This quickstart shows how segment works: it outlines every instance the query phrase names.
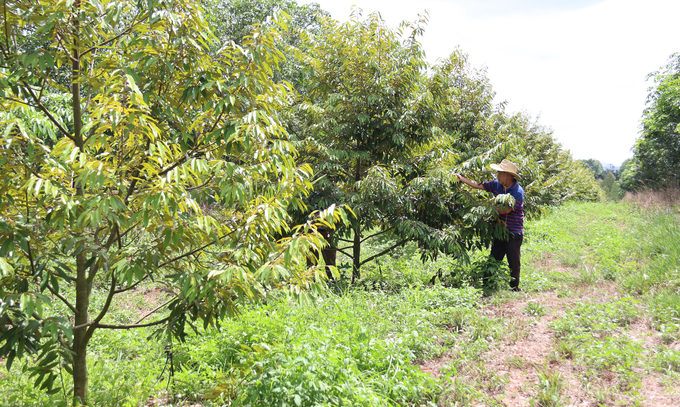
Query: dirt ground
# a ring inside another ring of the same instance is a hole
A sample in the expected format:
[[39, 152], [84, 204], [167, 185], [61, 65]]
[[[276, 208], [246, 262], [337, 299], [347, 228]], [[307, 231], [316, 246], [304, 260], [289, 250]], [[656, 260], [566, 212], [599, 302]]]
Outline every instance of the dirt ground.
[[[635, 371], [642, 376], [641, 384], [636, 390], [639, 394], [628, 395], [618, 391], [597, 398], [597, 392], [583, 379], [582, 368], [568, 358], [555, 356], [556, 335], [549, 327], [550, 322], [560, 318], [576, 303], [585, 301], [604, 303], [620, 296], [614, 285], [600, 284], [596, 286], [575, 286], [573, 294], [562, 298], [555, 292], [526, 293], [503, 301], [488, 301], [480, 311], [487, 315], [501, 318], [519, 330], [519, 334], [509, 335], [478, 358], [484, 362], [485, 377], [503, 377], [507, 382], [502, 386], [484, 386], [487, 397], [483, 401], [469, 403], [474, 406], [529, 406], [536, 395], [539, 378], [538, 372], [547, 370], [561, 375], [563, 384], [560, 403], [553, 405], [586, 407], [607, 406], [680, 406], [680, 383], [672, 383], [661, 374], [651, 371]], [[650, 350], [661, 344], [660, 334], [652, 329], [648, 319], [640, 317], [624, 330], [626, 336], [644, 343], [645, 348]], [[438, 378], [443, 374], [442, 368], [448, 365], [455, 356], [455, 349], [438, 359], [425, 362], [420, 368]], [[541, 305], [546, 313], [542, 316], [532, 316], [525, 311], [529, 302], [535, 302]], [[617, 386], [616, 380], [604, 373], [595, 388], [604, 389]], [[479, 372], [475, 369], [458, 375], [457, 379], [473, 382], [479, 378], [471, 377]], [[669, 346], [676, 348], [680, 346], [677, 342]]]

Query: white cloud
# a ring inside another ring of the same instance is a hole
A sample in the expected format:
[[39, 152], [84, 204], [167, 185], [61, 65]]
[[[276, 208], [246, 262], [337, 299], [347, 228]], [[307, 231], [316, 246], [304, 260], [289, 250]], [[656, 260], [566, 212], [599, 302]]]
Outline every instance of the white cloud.
[[458, 46], [468, 54], [473, 66], [487, 66], [490, 79], [497, 93], [497, 101], [507, 100], [510, 111], [525, 110], [534, 115], [540, 114], [542, 124], [552, 127], [556, 138], [578, 158], [594, 158], [617, 165], [632, 155], [630, 151], [634, 143], [649, 84], [645, 82], [646, 75], [662, 66], [671, 54], [678, 51], [676, 20], [680, 12], [680, 2], [657, 0], [638, 1], [628, 0], [610, 0], [572, 10], [544, 8], [525, 3], [521, 11], [503, 14], [495, 13], [486, 14], [477, 7], [473, 13], [464, 1], [427, 0], [418, 2], [374, 0], [324, 0], [316, 1], [336, 19], [345, 20], [349, 17], [351, 5], [356, 3], [366, 14], [378, 10], [389, 25], [396, 27], [401, 20], [413, 20], [427, 8], [431, 19], [422, 41], [430, 60], [446, 56]]

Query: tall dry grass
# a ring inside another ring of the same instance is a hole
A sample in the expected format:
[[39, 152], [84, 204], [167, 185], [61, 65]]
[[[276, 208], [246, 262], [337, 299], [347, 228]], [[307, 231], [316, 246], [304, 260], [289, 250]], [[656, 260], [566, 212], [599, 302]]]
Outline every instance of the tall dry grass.
[[636, 192], [626, 192], [622, 200], [636, 205], [645, 209], [674, 208], [680, 206], [680, 188], [674, 187], [661, 190], [644, 189]]

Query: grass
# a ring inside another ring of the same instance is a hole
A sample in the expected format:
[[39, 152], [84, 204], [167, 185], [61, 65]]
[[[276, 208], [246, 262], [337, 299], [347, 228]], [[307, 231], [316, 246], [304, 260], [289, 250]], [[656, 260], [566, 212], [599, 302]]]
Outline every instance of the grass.
[[[236, 402], [249, 405], [278, 405], [285, 400], [294, 400], [297, 394], [302, 405], [337, 404], [344, 400], [366, 401], [367, 405], [387, 405], [394, 402], [416, 405], [434, 402], [440, 390], [436, 382], [412, 363], [440, 353], [439, 337], [445, 343], [451, 332], [437, 328], [442, 322], [442, 317], [474, 305], [477, 300], [472, 289], [452, 292], [436, 288], [430, 289], [416, 288], [391, 295], [379, 292], [351, 292], [341, 296], [332, 295], [307, 304], [299, 304], [283, 299], [249, 310], [236, 320], [229, 321], [218, 331], [209, 331], [192, 338], [179, 349], [183, 357], [177, 360], [181, 366], [197, 363], [211, 367], [208, 371], [224, 371], [236, 365], [241, 369], [231, 372], [233, 378], [242, 384]], [[217, 380], [216, 387], [224, 384], [224, 380]]]
[[528, 302], [524, 308], [524, 312], [529, 315], [532, 316], [539, 318], [545, 315], [546, 314], [545, 307], [541, 304], [537, 302], [532, 301]]
[[[493, 269], [502, 285], [507, 268], [488, 263], [488, 250], [475, 252], [470, 267], [445, 257], [422, 263], [415, 245], [406, 245], [364, 269], [362, 281], [356, 286], [342, 285], [313, 301], [301, 303], [274, 295], [263, 303], [247, 308], [236, 318], [224, 321], [220, 329], [198, 329], [181, 344], [148, 338], [151, 331], [100, 331], [92, 340], [90, 363], [91, 404], [99, 406], [141, 406], [155, 399], [157, 405], [199, 405], [297, 406], [330, 405], [382, 406], [452, 406], [517, 404], [539, 406], [572, 406], [574, 391], [593, 403], [635, 405], [645, 402], [641, 380], [653, 373], [669, 391], [676, 391], [680, 375], [680, 355], [676, 348], [680, 337], [680, 223], [677, 211], [665, 209], [645, 210], [630, 204], [598, 204], [578, 203], [556, 208], [550, 215], [527, 223], [523, 249], [522, 293], [514, 293], [503, 289], [486, 298], [475, 285], [476, 277]], [[68, 405], [71, 383], [65, 373], [56, 395], [33, 389], [33, 380], [21, 371], [32, 362], [27, 358], [0, 375], [0, 404], [12, 406]], [[153, 297], [153, 285], [114, 305], [111, 321], [133, 322], [163, 299]], [[514, 355], [507, 350], [535, 345], [535, 334], [539, 328], [552, 335], [545, 349]], [[171, 346], [175, 376], [170, 380], [166, 346]], [[511, 386], [513, 377], [508, 371], [522, 371], [522, 384]], [[428, 283], [440, 269], [444, 285]], [[427, 360], [435, 367], [427, 372], [419, 366]], [[644, 336], [635, 333], [633, 328], [646, 330]], [[96, 294], [93, 301], [103, 301], [104, 296]], [[366, 255], [381, 249], [368, 247]]]
[[538, 369], [538, 382], [536, 386], [536, 394], [530, 401], [530, 406], [541, 407], [559, 407], [563, 405], [564, 401], [562, 395], [565, 385], [565, 379], [561, 373], [550, 369], [548, 366], [544, 366]]

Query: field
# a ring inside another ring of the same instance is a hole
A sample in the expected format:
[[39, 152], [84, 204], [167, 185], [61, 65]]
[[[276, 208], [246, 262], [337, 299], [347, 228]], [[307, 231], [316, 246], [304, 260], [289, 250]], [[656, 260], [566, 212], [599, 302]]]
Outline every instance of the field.
[[[540, 219], [528, 221], [523, 249], [522, 293], [501, 290], [482, 294], [477, 277], [490, 267], [486, 252], [474, 253], [472, 265], [460, 265], [448, 257], [423, 263], [415, 246], [405, 246], [365, 268], [361, 283], [351, 287], [343, 278], [327, 294], [304, 304], [276, 295], [248, 308], [237, 318], [225, 321], [219, 330], [192, 326], [184, 344], [149, 338], [152, 331], [111, 331], [95, 335], [90, 351], [90, 404], [94, 406], [211, 406], [234, 405], [263, 406], [408, 406], [680, 406], [680, 215], [675, 208], [627, 203], [574, 203], [559, 207]], [[59, 380], [57, 392], [51, 395], [33, 389], [33, 380], [23, 373], [31, 360], [25, 360], [0, 373], [0, 405], [21, 406], [67, 405], [71, 387], [66, 372]], [[149, 284], [113, 306], [111, 322], [136, 322], [165, 302], [163, 289]], [[382, 250], [381, 242], [376, 242], [364, 256]], [[496, 280], [503, 284], [502, 272]]]

